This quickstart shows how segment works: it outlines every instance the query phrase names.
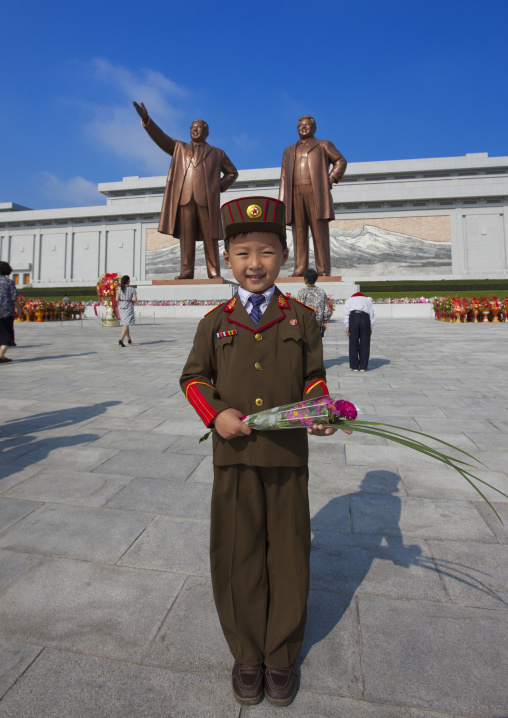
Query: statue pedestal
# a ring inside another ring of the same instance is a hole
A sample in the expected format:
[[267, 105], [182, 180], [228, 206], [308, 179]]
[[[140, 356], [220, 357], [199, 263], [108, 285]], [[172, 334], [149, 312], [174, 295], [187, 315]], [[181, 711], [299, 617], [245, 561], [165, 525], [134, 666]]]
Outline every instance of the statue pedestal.
[[[228, 301], [235, 293], [238, 285], [220, 277], [211, 279], [165, 280], [152, 280], [152, 286], [138, 286], [137, 291], [137, 296], [140, 301], [199, 300], [209, 300]], [[330, 298], [337, 299], [346, 299], [359, 290], [358, 285], [350, 282], [342, 282], [340, 276], [319, 277], [316, 285], [323, 289]], [[275, 282], [284, 293], [288, 292], [296, 298], [299, 290], [305, 287], [303, 277], [288, 277], [279, 276]]]
[[[342, 282], [340, 276], [320, 276], [315, 285], [324, 290], [328, 297], [335, 299], [347, 299], [353, 294], [359, 291], [359, 286], [349, 281]], [[275, 283], [284, 293], [288, 292], [296, 298], [299, 291], [305, 287], [303, 277], [278, 277]]]
[[237, 284], [220, 277], [210, 279], [162, 280], [152, 280], [152, 286], [139, 286], [137, 290], [137, 296], [140, 301], [186, 300], [196, 299], [201, 300], [212, 300], [227, 301], [233, 296], [236, 290]]
[[169, 280], [165, 279], [157, 280], [152, 280], [152, 286], [170, 285], [170, 286], [193, 285], [216, 285], [231, 284], [233, 283], [221, 277], [216, 277], [212, 278], [204, 278], [182, 279], [177, 279]]

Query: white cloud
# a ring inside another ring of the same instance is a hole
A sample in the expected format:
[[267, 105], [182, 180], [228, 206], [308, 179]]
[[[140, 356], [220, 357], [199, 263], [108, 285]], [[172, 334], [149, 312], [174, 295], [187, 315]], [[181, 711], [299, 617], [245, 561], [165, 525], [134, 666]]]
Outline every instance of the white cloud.
[[239, 135], [234, 135], [233, 140], [237, 148], [244, 151], [252, 151], [256, 150], [260, 143], [258, 139], [251, 138], [248, 133], [244, 132]]
[[93, 116], [83, 127], [92, 144], [98, 144], [122, 158], [138, 160], [141, 166], [140, 170], [155, 174], [167, 174], [170, 158], [153, 143], [140, 126], [140, 119], [132, 105], [133, 100], [144, 103], [149, 113], [160, 126], [172, 136], [178, 139], [188, 139], [189, 127], [182, 121], [182, 113], [176, 103], [182, 103], [188, 95], [187, 91], [160, 73], [149, 69], [143, 69], [136, 73], [120, 65], [115, 65], [105, 58], [96, 58], [88, 66], [97, 83], [111, 87], [114, 100], [111, 104], [87, 107]]
[[43, 172], [37, 179], [41, 193], [53, 201], [59, 206], [93, 206], [104, 203], [104, 198], [98, 191], [97, 184], [87, 180], [80, 176], [76, 176], [67, 180], [61, 180], [55, 175], [49, 172]]
[[96, 58], [89, 63], [94, 76], [97, 81], [111, 85], [118, 92], [123, 95], [126, 99], [138, 101], [142, 100], [146, 106], [150, 108], [152, 112], [169, 117], [175, 114], [175, 109], [169, 104], [168, 97], [176, 97], [181, 99], [187, 96], [187, 91], [160, 73], [149, 69], [143, 69], [136, 73], [120, 65], [116, 65], [103, 58]]
[[123, 159], [133, 159], [138, 161], [140, 165], [140, 174], [144, 171], [157, 175], [162, 175], [167, 173], [171, 157], [155, 145], [142, 128], [139, 122], [133, 119], [131, 110], [121, 107], [101, 108], [106, 111], [103, 118], [98, 117], [86, 125], [85, 130], [91, 142], [95, 144], [99, 144]]

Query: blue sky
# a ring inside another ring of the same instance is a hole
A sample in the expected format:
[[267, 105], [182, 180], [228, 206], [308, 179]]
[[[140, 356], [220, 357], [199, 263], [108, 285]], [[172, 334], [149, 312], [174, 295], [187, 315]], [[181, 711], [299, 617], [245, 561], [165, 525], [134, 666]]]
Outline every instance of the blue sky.
[[191, 120], [203, 117], [210, 125], [209, 143], [224, 149], [239, 169], [279, 166], [284, 147], [295, 141], [297, 117], [309, 113], [317, 119], [317, 137], [332, 140], [350, 162], [464, 155], [470, 152], [488, 152], [490, 156], [508, 155], [507, 40], [508, 0], [346, 0], [226, 2], [96, 1], [28, 0], [4, 5], [2, 12], [2, 92], [0, 172], [0, 202], [12, 201], [34, 208], [93, 205], [103, 203], [96, 183], [121, 180], [122, 176], [166, 174], [170, 158], [155, 147], [141, 128], [131, 100], [143, 100], [154, 120], [171, 136], [187, 141]]

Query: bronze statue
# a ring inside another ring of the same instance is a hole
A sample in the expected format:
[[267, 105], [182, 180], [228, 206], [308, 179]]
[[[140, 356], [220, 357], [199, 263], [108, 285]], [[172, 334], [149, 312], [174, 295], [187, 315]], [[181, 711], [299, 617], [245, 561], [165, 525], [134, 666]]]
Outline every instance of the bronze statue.
[[295, 267], [292, 276], [302, 276], [308, 267], [309, 240], [308, 235], [310, 226], [313, 238], [316, 268], [320, 276], [330, 276], [330, 266], [329, 221], [335, 218], [331, 190], [332, 185], [340, 181], [346, 169], [347, 161], [331, 142], [314, 138], [316, 123], [312, 116], [303, 116], [299, 119], [297, 127], [300, 140], [285, 149], [282, 161], [279, 197], [286, 205], [287, 221], [292, 227], [295, 258]]
[[236, 180], [238, 172], [223, 150], [210, 146], [206, 142], [209, 132], [208, 124], [202, 120], [193, 121], [190, 128], [191, 142], [186, 143], [173, 139], [164, 133], [149, 116], [144, 104], [132, 102], [141, 119], [142, 125], [155, 143], [164, 151], [173, 157], [168, 174], [158, 231], [180, 239], [181, 270], [176, 279], [190, 279], [194, 278], [195, 242], [203, 240], [208, 277], [220, 277], [220, 266], [218, 242], [222, 235], [220, 220], [220, 193], [226, 191]]

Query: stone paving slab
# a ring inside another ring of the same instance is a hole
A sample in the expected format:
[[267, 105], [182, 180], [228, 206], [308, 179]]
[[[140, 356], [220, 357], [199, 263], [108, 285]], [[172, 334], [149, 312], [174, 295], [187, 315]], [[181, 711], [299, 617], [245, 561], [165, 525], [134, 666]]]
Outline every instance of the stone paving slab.
[[42, 560], [41, 557], [34, 554], [0, 550], [0, 593], [12, 583], [27, 570]]
[[[375, 408], [377, 416], [381, 417], [414, 417], [418, 422], [420, 418], [432, 418], [443, 419], [446, 415], [442, 409], [430, 403], [428, 405], [418, 406], [416, 411], [412, 404], [406, 405], [402, 403], [399, 404], [395, 403], [384, 404], [376, 403]], [[365, 409], [363, 410], [367, 413]]]
[[98, 468], [98, 473], [124, 475], [135, 477], [141, 476], [172, 481], [185, 481], [200, 461], [197, 456], [181, 455], [174, 453], [133, 450], [122, 450], [113, 457], [104, 461]]
[[312, 492], [321, 492], [339, 495], [352, 494], [358, 492], [386, 495], [406, 496], [407, 494], [398, 474], [394, 472], [381, 469], [368, 469], [362, 466], [347, 465], [337, 467], [335, 462], [329, 460], [315, 459], [312, 464], [309, 487]]
[[217, 614], [214, 606], [211, 579], [193, 576], [189, 576], [181, 590], [152, 647], [144, 662], [164, 667], [202, 673], [229, 678], [231, 674], [232, 662], [230, 652], [222, 632]]
[[[374, 410], [370, 412], [365, 411], [364, 414], [358, 417], [362, 420], [371, 420], [377, 422], [381, 422], [394, 426], [420, 431], [420, 427], [413, 416], [391, 416], [383, 414], [382, 417], [376, 415], [376, 411]], [[387, 441], [386, 445], [390, 445]]]
[[115, 563], [144, 530], [153, 517], [149, 514], [115, 511], [103, 509], [56, 504], [45, 504], [0, 536], [0, 549], [20, 550], [37, 554], [53, 555]]
[[192, 473], [187, 480], [189, 482], [193, 482], [213, 484], [213, 467], [211, 455], [206, 457], [204, 457], [200, 463]]
[[492, 505], [497, 512], [502, 522], [500, 522], [489, 506], [488, 506], [482, 502], [476, 502], [475, 506], [477, 510], [492, 531], [499, 543], [504, 544], [508, 544], [508, 503], [493, 502]]
[[467, 541], [496, 542], [495, 536], [471, 502], [404, 497], [400, 498], [363, 495], [352, 495], [351, 500], [352, 524], [354, 533], [393, 536], [404, 536], [408, 538], [435, 538]]
[[[177, 454], [187, 454], [207, 456], [211, 457], [213, 453], [213, 445], [211, 435], [207, 440], [200, 443], [197, 435], [185, 435], [175, 437], [175, 441], [171, 449], [171, 453], [175, 452]], [[206, 427], [201, 428], [200, 426], [199, 436], [201, 436], [207, 432]], [[166, 436], [162, 434], [159, 436]]]
[[444, 583], [448, 595], [453, 603], [460, 605], [508, 610], [508, 545], [467, 543], [440, 541], [428, 541], [430, 553]]
[[111, 566], [67, 559], [51, 558], [33, 567], [0, 595], [0, 617], [1, 637], [37, 644], [126, 660], [140, 661], [148, 650], [165, 616], [184, 581], [182, 575]]
[[100, 429], [109, 430], [113, 429], [117, 431], [130, 431], [134, 429], [144, 435], [153, 430], [161, 424], [161, 420], [157, 419], [147, 420], [136, 417], [135, 421], [131, 418], [115, 417], [113, 421], [109, 415], [105, 414], [97, 418], [88, 421], [86, 424], [86, 430], [99, 434]]
[[311, 588], [352, 594], [356, 593], [412, 600], [421, 600], [439, 602], [448, 602], [448, 597], [424, 542], [404, 545], [402, 541], [391, 537], [387, 540], [376, 537], [340, 534], [314, 530], [311, 545]]
[[0, 467], [0, 494], [4, 493], [10, 489], [35, 475], [40, 471], [37, 467], [30, 467], [22, 468], [12, 466], [4, 466]]
[[0, 534], [39, 507], [41, 503], [12, 499], [0, 498]]
[[309, 441], [309, 461], [318, 460], [333, 461], [338, 466], [345, 465], [346, 461], [345, 450], [345, 445], [334, 441], [327, 441], [323, 438], [323, 442], [317, 443], [314, 441]]
[[335, 593], [310, 590], [308, 602], [308, 614], [304, 642], [297, 662], [300, 669], [300, 683], [302, 688], [357, 697], [361, 697], [363, 693], [363, 683], [361, 661], [360, 641], [356, 601], [351, 596]]
[[118, 449], [110, 449], [94, 448], [90, 446], [80, 447], [82, 443], [94, 441], [98, 436], [91, 434], [75, 436], [73, 449], [69, 445], [62, 447], [60, 439], [51, 439], [29, 452], [13, 459], [12, 464], [35, 467], [42, 469], [52, 466], [57, 467], [67, 464], [71, 465], [76, 469], [90, 471], [99, 466], [117, 453]]
[[[358, 465], [369, 466], [373, 465], [390, 466], [422, 466], [439, 466], [439, 462], [429, 456], [413, 450], [405, 446], [390, 441], [388, 446], [377, 446], [375, 450], [367, 451], [362, 445], [346, 444], [346, 461], [348, 465]], [[459, 458], [460, 454], [451, 450], [446, 447], [443, 447], [450, 456]], [[415, 437], [419, 440], [422, 437]]]
[[206, 426], [198, 419], [188, 415], [188, 407], [185, 407], [186, 411], [181, 410], [183, 414], [181, 420], [176, 418], [172, 419], [160, 420], [157, 426], [151, 432], [156, 433], [175, 435], [189, 435], [198, 442], [200, 436], [206, 432]]
[[[454, 470], [443, 465], [434, 469], [428, 468], [414, 468], [403, 466], [399, 467], [400, 476], [409, 496], [436, 499], [468, 500], [473, 501], [481, 500], [479, 494], [465, 479]], [[508, 476], [503, 473], [472, 468], [470, 473], [507, 494], [506, 498], [478, 481], [474, 483], [490, 501], [508, 502]]]
[[475, 459], [476, 458], [487, 466], [489, 470], [507, 473], [508, 471], [508, 449], [505, 450], [497, 449], [491, 450], [478, 450], [474, 452]]
[[[504, 434], [491, 420], [476, 418], [473, 425], [460, 419], [432, 419], [419, 417], [417, 421], [419, 430], [440, 437], [441, 432], [464, 432], [475, 442], [475, 431], [483, 433], [487, 432], [502, 435]], [[469, 430], [474, 427], [474, 431]]]
[[[37, 657], [43, 648], [20, 643], [3, 640], [0, 639], [0, 700], [8, 690]], [[0, 708], [0, 713], [3, 714], [2, 708]]]
[[208, 519], [210, 514], [210, 488], [204, 484], [189, 482], [164, 481], [156, 479], [135, 479], [104, 506], [110, 508], [134, 511], [144, 511], [149, 513], [203, 519]]
[[2, 718], [40, 717], [49, 718], [133, 718], [167, 718], [171, 716], [182, 718], [238, 718], [239, 706], [231, 694], [228, 680], [138, 665], [78, 654], [46, 649], [4, 698], [1, 705]]
[[104, 434], [93, 442], [94, 447], [110, 448], [111, 447], [123, 450], [136, 450], [155, 452], [163, 452], [176, 442], [178, 437], [148, 433], [142, 433], [135, 430], [135, 421], [130, 430], [113, 430]]
[[311, 529], [316, 530], [337, 532], [351, 534], [350, 499], [349, 495], [341, 496], [336, 496], [333, 494], [319, 493], [315, 493], [311, 490], [309, 493], [309, 499], [311, 522]]
[[[347, 698], [334, 695], [306, 691], [302, 688], [298, 693], [288, 712], [292, 718], [360, 718], [463, 718], [457, 714], [446, 713], [409, 708], [398, 705]], [[252, 718], [280, 718], [281, 709], [264, 700], [262, 704], [252, 707], [245, 707], [242, 711], [242, 718], [248, 716]]]
[[176, 516], [157, 516], [117, 563], [120, 565], [204, 576], [210, 576], [209, 553], [210, 520], [206, 519], [184, 518]]
[[508, 622], [498, 620], [505, 612], [484, 609], [480, 611], [470, 608], [400, 601], [389, 602], [374, 598], [359, 597], [359, 604], [366, 683], [366, 695], [370, 700], [389, 701], [433, 710], [452, 711], [479, 716], [502, 716], [506, 714], [507, 704], [506, 676], [508, 672], [508, 655], [506, 651], [508, 636]]
[[3, 493], [3, 496], [36, 501], [94, 507], [100, 507], [111, 498], [122, 488], [131, 481], [133, 477], [74, 471], [64, 471], [48, 469], [39, 472], [34, 476], [19, 483]]

